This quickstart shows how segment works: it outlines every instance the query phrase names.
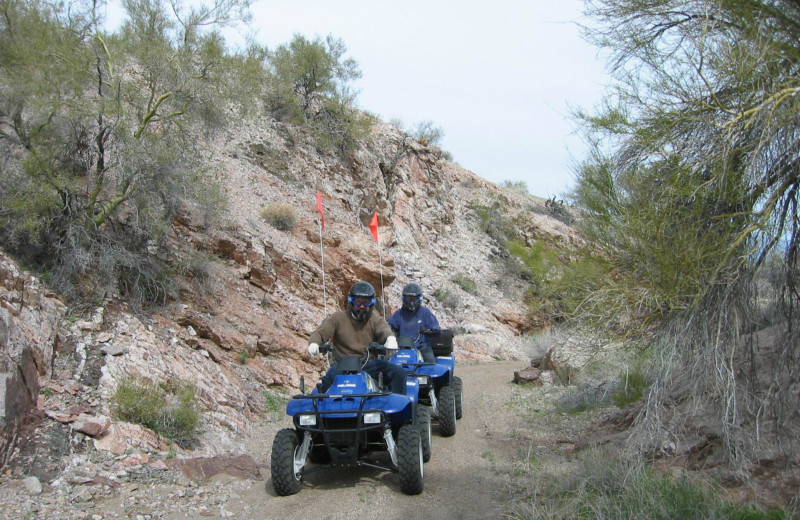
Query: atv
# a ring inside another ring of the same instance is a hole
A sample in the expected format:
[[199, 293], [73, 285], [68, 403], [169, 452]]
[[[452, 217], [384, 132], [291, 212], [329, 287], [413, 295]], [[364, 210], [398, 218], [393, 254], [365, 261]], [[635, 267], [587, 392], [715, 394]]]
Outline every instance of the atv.
[[[287, 414], [293, 418], [294, 428], [286, 428], [277, 432], [273, 444], [271, 458], [271, 473], [274, 490], [280, 496], [293, 495], [301, 490], [303, 476], [329, 467], [358, 466], [399, 473], [401, 491], [407, 494], [422, 493], [424, 480], [423, 455], [423, 437], [430, 439], [430, 416], [425, 414], [427, 408], [418, 404], [418, 386], [415, 378], [408, 378], [406, 395], [394, 394], [384, 389], [381, 376], [377, 381], [362, 369], [371, 354], [386, 354], [386, 347], [372, 342], [363, 357], [346, 355], [338, 361], [341, 372], [327, 391], [321, 394], [318, 387], [306, 394], [304, 381], [301, 377], [300, 394], [293, 396], [287, 405]], [[384, 465], [369, 458], [372, 452], [387, 451], [392, 465]], [[331, 345], [321, 345], [320, 352], [325, 353], [333, 350]]]
[[436, 358], [436, 363], [427, 363], [417, 348], [419, 337], [399, 336], [398, 341], [398, 351], [389, 361], [403, 366], [409, 376], [416, 378], [419, 384], [419, 403], [431, 407], [433, 417], [438, 419], [440, 435], [447, 437], [456, 434], [456, 420], [463, 416], [463, 406], [462, 402], [463, 386], [462, 380], [454, 375], [455, 367], [455, 357], [452, 353], [452, 332], [448, 330], [436, 331], [422, 329], [419, 334], [431, 336], [433, 353]]

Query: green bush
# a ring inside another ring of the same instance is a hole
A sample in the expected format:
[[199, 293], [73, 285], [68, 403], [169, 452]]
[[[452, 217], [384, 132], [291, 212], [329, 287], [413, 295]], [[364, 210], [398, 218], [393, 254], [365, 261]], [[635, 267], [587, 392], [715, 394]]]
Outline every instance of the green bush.
[[494, 201], [491, 205], [486, 205], [471, 203], [469, 206], [474, 213], [480, 229], [501, 246], [505, 248], [505, 243], [509, 240], [515, 238], [517, 234], [516, 230], [510, 222], [506, 219], [505, 212], [505, 206], [498, 201]]
[[499, 185], [502, 187], [520, 194], [524, 195], [528, 195], [529, 193], [528, 187], [525, 181], [517, 180], [505, 180]]
[[443, 288], [438, 288], [432, 293], [433, 297], [437, 299], [445, 308], [452, 310], [457, 310], [461, 305], [461, 300], [459, 296], [451, 291], [447, 289]]
[[548, 248], [544, 241], [536, 241], [529, 245], [517, 240], [509, 240], [506, 245], [511, 255], [521, 263], [521, 276], [532, 283], [537, 290], [543, 289], [545, 285], [559, 270], [559, 264], [557, 251], [551, 248]]
[[[556, 404], [556, 408], [557, 412], [573, 415], [577, 415], [589, 410], [592, 410], [609, 407], [609, 398], [601, 389], [588, 387], [583, 387], [573, 391], [567, 392], [559, 398]], [[561, 377], [559, 383], [565, 384], [569, 384], [569, 377], [562, 381]]]
[[295, 227], [297, 220], [294, 208], [287, 204], [276, 204], [265, 207], [261, 211], [261, 217], [274, 228], [283, 231], [290, 231]]
[[646, 376], [641, 370], [637, 368], [632, 371], [621, 374], [617, 390], [612, 394], [611, 399], [617, 407], [622, 408], [631, 403], [639, 401], [643, 398], [644, 392], [649, 386]]
[[114, 416], [119, 419], [144, 426], [173, 441], [183, 448], [191, 448], [197, 444], [197, 426], [199, 415], [195, 405], [196, 388], [193, 384], [184, 382], [156, 384], [140, 378], [128, 377], [121, 381], [112, 399]]
[[287, 396], [283, 393], [278, 391], [269, 390], [265, 390], [263, 394], [265, 398], [265, 404], [267, 412], [277, 412], [283, 409], [286, 405], [288, 400]]
[[451, 278], [451, 281], [457, 285], [466, 292], [474, 295], [477, 294], [477, 286], [476, 282], [467, 276], [462, 274], [458, 274]]

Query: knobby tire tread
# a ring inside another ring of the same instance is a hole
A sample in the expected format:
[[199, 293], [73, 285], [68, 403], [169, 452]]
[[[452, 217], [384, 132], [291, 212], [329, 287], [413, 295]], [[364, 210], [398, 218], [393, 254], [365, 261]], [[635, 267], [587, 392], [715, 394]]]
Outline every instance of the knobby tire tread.
[[422, 449], [420, 435], [418, 430], [413, 424], [406, 424], [399, 429], [397, 442], [398, 456], [398, 466], [401, 490], [406, 494], [413, 495], [421, 493], [424, 485], [424, 472], [421, 454]]
[[276, 493], [280, 496], [287, 496], [298, 493], [302, 487], [302, 483], [299, 477], [295, 476], [294, 471], [294, 458], [295, 452], [300, 444], [298, 434], [295, 430], [286, 428], [277, 432], [273, 444], [271, 456], [271, 472], [273, 487]]

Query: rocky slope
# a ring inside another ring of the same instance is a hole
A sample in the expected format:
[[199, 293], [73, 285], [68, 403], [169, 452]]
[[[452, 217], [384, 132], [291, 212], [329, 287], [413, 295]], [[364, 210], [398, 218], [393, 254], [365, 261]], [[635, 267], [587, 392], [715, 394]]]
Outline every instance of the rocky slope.
[[[362, 278], [382, 289], [387, 314], [396, 308], [402, 286], [411, 280], [421, 284], [443, 326], [456, 330], [456, 352], [461, 360], [527, 359], [525, 333], [545, 325], [531, 322], [521, 298], [523, 289], [510, 275], [475, 209], [498, 204], [526, 240], [543, 240], [566, 248], [577, 240], [569, 228], [547, 211], [543, 200], [501, 189], [442, 157], [440, 152], [412, 141], [388, 124], [376, 123], [373, 138], [344, 158], [319, 153], [310, 137], [301, 130], [269, 119], [247, 122], [215, 140], [200, 142], [209, 155], [208, 166], [226, 188], [230, 204], [221, 227], [209, 227], [202, 208], [188, 208], [174, 221], [172, 241], [177, 264], [191, 266], [181, 284], [180, 299], [149, 315], [136, 314], [112, 296], [87, 315], [77, 315], [34, 277], [0, 254], [0, 361], [3, 440], [0, 463], [6, 474], [52, 480], [63, 470], [64, 454], [91, 448], [118, 455], [132, 451], [159, 452], [168, 447], [150, 431], [114, 419], [110, 399], [125, 376], [140, 376], [154, 382], [185, 381], [195, 384], [202, 415], [202, 440], [191, 456], [237, 455], [232, 437], [246, 432], [265, 412], [265, 392], [296, 391], [301, 376], [313, 384], [325, 368], [322, 358], [312, 359], [304, 352], [308, 336], [325, 314], [340, 308], [349, 285]], [[261, 217], [262, 210], [281, 204], [292, 205], [297, 221], [290, 231], [276, 230]], [[325, 224], [321, 249], [315, 193], [322, 195]], [[374, 242], [367, 226], [374, 212], [378, 212], [380, 244]], [[452, 280], [458, 276], [475, 282], [476, 291], [467, 292]]]

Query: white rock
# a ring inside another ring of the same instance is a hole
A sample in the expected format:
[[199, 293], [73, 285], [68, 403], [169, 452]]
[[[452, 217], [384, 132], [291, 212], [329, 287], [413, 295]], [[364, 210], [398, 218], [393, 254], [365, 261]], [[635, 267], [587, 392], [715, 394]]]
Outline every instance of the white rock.
[[24, 478], [24, 484], [29, 493], [37, 495], [42, 494], [43, 490], [42, 484], [38, 478], [34, 476]]

